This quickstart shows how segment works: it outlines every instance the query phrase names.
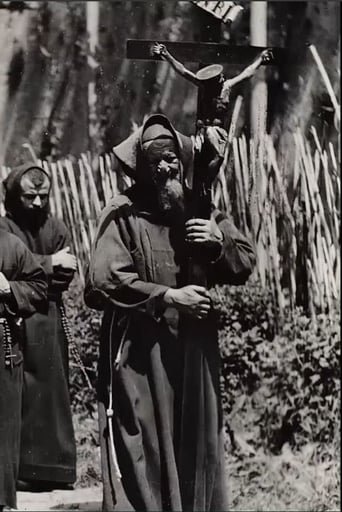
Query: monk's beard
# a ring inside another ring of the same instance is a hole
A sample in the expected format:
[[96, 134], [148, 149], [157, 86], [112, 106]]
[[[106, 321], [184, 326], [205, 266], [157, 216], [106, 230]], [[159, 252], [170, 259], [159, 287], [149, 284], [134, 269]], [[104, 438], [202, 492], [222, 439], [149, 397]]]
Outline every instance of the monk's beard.
[[157, 193], [158, 203], [159, 209], [164, 219], [168, 221], [173, 222], [182, 221], [184, 217], [184, 212], [185, 208], [184, 203], [184, 194], [182, 184], [176, 179], [168, 179], [166, 183], [162, 185], [157, 185]]
[[24, 207], [20, 205], [15, 211], [13, 217], [17, 220], [18, 224], [31, 231], [37, 231], [45, 223], [48, 216], [49, 207], [48, 206], [40, 208], [30, 208]]

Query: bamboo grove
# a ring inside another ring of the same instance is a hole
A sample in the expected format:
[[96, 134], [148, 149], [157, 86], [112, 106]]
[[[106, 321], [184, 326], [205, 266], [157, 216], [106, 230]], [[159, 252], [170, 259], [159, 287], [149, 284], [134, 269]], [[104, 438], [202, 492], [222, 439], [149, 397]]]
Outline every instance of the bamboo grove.
[[[294, 309], [298, 305], [304, 306], [314, 320], [317, 314], [332, 311], [339, 303], [340, 262], [339, 255], [340, 187], [339, 158], [330, 142], [326, 149], [322, 149], [317, 133], [313, 126], [307, 138], [300, 132], [293, 133], [291, 169], [286, 162], [279, 163], [276, 150], [270, 136], [265, 134], [258, 144], [242, 135], [234, 137], [235, 125], [242, 97], [238, 97], [233, 114], [224, 161], [213, 189], [213, 202], [234, 217], [235, 221], [241, 230], [254, 241], [257, 255], [257, 265], [254, 277], [259, 279], [263, 287], [269, 288], [272, 292], [280, 324], [286, 308]], [[92, 159], [89, 154], [82, 154], [78, 160], [65, 159], [55, 162], [39, 162], [51, 176], [52, 188], [50, 203], [51, 212], [65, 221], [69, 229], [73, 248], [77, 256], [79, 274], [82, 281], [89, 257], [99, 215], [103, 207], [117, 194], [132, 184], [130, 179], [114, 167], [114, 161], [109, 153]], [[0, 183], [4, 180], [10, 169], [3, 166], [0, 170]], [[3, 193], [0, 197], [0, 214], [4, 216]]]

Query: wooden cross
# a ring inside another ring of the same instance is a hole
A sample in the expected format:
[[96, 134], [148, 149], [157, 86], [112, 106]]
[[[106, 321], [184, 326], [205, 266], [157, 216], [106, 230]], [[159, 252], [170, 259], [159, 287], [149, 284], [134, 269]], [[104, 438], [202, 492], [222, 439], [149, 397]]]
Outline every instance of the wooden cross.
[[[168, 51], [178, 61], [182, 63], [189, 62], [198, 62], [202, 65], [211, 64], [218, 64], [239, 65], [245, 68], [253, 62], [266, 48], [252, 46], [248, 47], [244, 46], [232, 46], [227, 44], [223, 44], [208, 42], [180, 42], [158, 41], [161, 45], [165, 45]], [[224, 109], [221, 108], [221, 114], [218, 116], [215, 98], [219, 97], [222, 86], [218, 80], [207, 80], [199, 89], [197, 108], [197, 119], [201, 119], [206, 125], [209, 119], [214, 119], [221, 116], [221, 121], [223, 121], [224, 113]], [[149, 40], [127, 40], [127, 58], [131, 59], [154, 60], [161, 60], [160, 55], [155, 55], [152, 50], [155, 41]], [[285, 54], [285, 50], [280, 48], [267, 48], [272, 51], [273, 58], [265, 64], [276, 64], [281, 62]]]
[[[177, 60], [184, 62], [195, 62], [207, 64], [225, 64], [246, 66], [260, 54], [266, 48], [253, 46], [232, 46], [228, 44], [201, 42], [181, 42], [163, 41], [157, 40], [167, 47]], [[151, 54], [151, 48], [154, 44], [156, 40], [129, 39], [127, 41], [126, 54], [128, 59], [147, 60], [161, 60], [160, 56]], [[285, 55], [285, 48], [273, 48], [267, 47], [271, 49], [274, 57], [270, 64], [279, 64]]]
[[[161, 45], [165, 45], [168, 51], [179, 63], [192, 62], [197, 62], [202, 64], [237, 64], [245, 67], [257, 58], [265, 48], [259, 47], [234, 46], [210, 42], [182, 42], [158, 41]], [[221, 122], [224, 116], [224, 107], [219, 114], [217, 107], [217, 98], [219, 97], [222, 86], [218, 79], [206, 81], [203, 87], [198, 83], [196, 78], [195, 83], [199, 86], [199, 90], [197, 106], [197, 118], [198, 124], [213, 124], [214, 120]], [[127, 59], [154, 60], [161, 60], [161, 56], [153, 50], [156, 41], [150, 40], [131, 39], [127, 41]], [[284, 58], [285, 50], [280, 48], [272, 48], [272, 60], [265, 64], [271, 63], [274, 64], [278, 63]], [[194, 179], [197, 173], [199, 183], [203, 182], [199, 170], [202, 166], [198, 163], [194, 168]], [[210, 208], [206, 207], [207, 212], [205, 216], [210, 215]], [[212, 183], [208, 182], [206, 186], [208, 191]], [[192, 186], [195, 187], [195, 179]], [[198, 123], [200, 119], [203, 123]], [[220, 120], [217, 116], [221, 116]]]

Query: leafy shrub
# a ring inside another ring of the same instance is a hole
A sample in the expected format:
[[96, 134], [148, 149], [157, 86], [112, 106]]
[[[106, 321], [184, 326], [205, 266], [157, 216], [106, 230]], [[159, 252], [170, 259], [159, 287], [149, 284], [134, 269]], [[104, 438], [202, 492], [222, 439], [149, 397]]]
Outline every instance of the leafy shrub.
[[263, 290], [256, 284], [250, 283], [242, 287], [226, 287], [214, 290], [215, 303], [220, 312], [220, 345], [222, 357], [222, 386], [223, 404], [226, 415], [227, 426], [234, 444], [234, 426], [237, 432], [245, 431], [245, 449], [247, 440], [255, 447], [262, 446], [275, 452], [279, 451], [286, 442], [298, 447], [308, 442], [328, 443], [332, 440], [339, 425], [339, 399], [340, 385], [339, 362], [339, 317], [337, 312], [329, 316], [319, 315], [315, 323], [305, 316], [300, 308], [292, 312], [287, 312], [281, 334], [275, 334], [276, 313], [272, 307], [272, 299], [268, 292]]
[[99, 337], [102, 313], [88, 308], [84, 303], [82, 282], [78, 279], [74, 279], [68, 291], [65, 295], [64, 300], [65, 306], [74, 343], [81, 358], [86, 373], [92, 388], [90, 388], [85, 376], [80, 368], [79, 361], [74, 357], [72, 349], [70, 352], [70, 388], [72, 408], [74, 413], [93, 416], [96, 414], [97, 409], [95, 388], [96, 382], [97, 363], [99, 347]]
[[[339, 425], [339, 393], [340, 389], [339, 358], [339, 319], [338, 312], [329, 316], [319, 315], [315, 324], [299, 309], [292, 313], [287, 312], [281, 334], [276, 334], [277, 313], [274, 309], [271, 294], [252, 282], [244, 286], [215, 287], [212, 294], [219, 320], [219, 340], [222, 357], [222, 369], [221, 386], [227, 429], [231, 434], [232, 441], [244, 447], [244, 452], [262, 447], [278, 453], [286, 442], [298, 448], [307, 442], [328, 443], [335, 436]], [[79, 350], [90, 381], [95, 388], [101, 313], [88, 309], [84, 303], [81, 283], [75, 280], [66, 296], [66, 308], [74, 340]], [[94, 389], [89, 389], [83, 375], [72, 357], [70, 373], [72, 405], [74, 412], [83, 417], [96, 417], [96, 398]]]

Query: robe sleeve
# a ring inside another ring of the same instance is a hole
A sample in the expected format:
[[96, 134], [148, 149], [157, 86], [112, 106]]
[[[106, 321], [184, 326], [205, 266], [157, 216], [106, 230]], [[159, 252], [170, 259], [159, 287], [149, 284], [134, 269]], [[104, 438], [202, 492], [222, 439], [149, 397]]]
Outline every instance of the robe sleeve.
[[6, 300], [4, 304], [4, 308], [8, 314], [17, 316], [26, 317], [30, 316], [37, 311], [40, 305], [46, 301], [47, 297], [47, 283], [46, 276], [41, 266], [37, 263], [36, 259], [23, 243], [18, 238], [14, 252], [16, 255], [16, 271], [14, 276], [9, 276], [8, 280], [11, 290], [11, 295], [8, 301]]
[[38, 262], [42, 267], [44, 271], [49, 278], [53, 275], [52, 259], [52, 255], [45, 255], [37, 254], [35, 253], [34, 255], [36, 258]]
[[[75, 272], [71, 269], [66, 269], [52, 266], [52, 255], [35, 254], [34, 255], [39, 263], [43, 268], [48, 278], [48, 292], [54, 294], [58, 294], [68, 289], [69, 285], [73, 278]], [[66, 227], [62, 221], [56, 219], [52, 219], [53, 225], [52, 223], [51, 235], [53, 238], [53, 254], [70, 245], [70, 238]]]
[[217, 258], [210, 264], [210, 281], [214, 284], [227, 284], [240, 285], [245, 283], [252, 272], [255, 264], [255, 253], [252, 244], [238, 230], [234, 225], [232, 221], [216, 209], [213, 213], [215, 219], [223, 235], [223, 243], [221, 251]]
[[169, 288], [166, 286], [141, 280], [137, 272], [133, 257], [130, 251], [122, 240], [118, 226], [115, 220], [111, 220], [107, 225], [105, 229], [98, 235], [93, 251], [89, 267], [87, 271], [85, 291], [85, 301], [88, 306], [95, 309], [103, 309], [110, 303], [113, 305], [124, 308], [137, 308], [145, 304], [151, 300], [162, 297]]

